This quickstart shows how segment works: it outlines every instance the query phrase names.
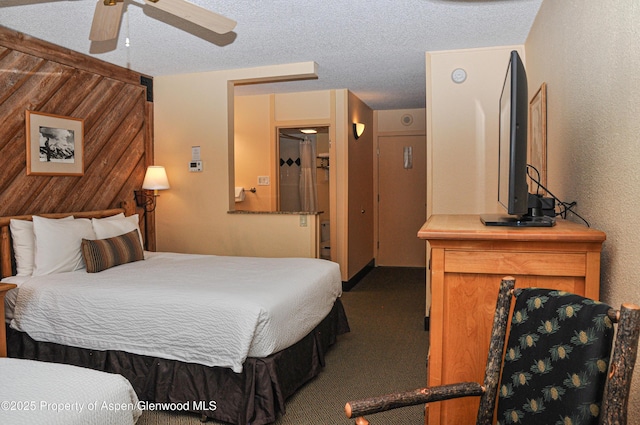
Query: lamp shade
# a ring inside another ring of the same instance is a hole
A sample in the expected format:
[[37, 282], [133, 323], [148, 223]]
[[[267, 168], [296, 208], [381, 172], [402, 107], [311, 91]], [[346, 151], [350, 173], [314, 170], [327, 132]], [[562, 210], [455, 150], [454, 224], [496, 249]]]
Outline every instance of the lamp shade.
[[353, 123], [353, 128], [354, 136], [356, 140], [361, 136], [364, 131], [365, 127], [365, 124], [356, 122], [357, 123]]
[[142, 186], [143, 189], [152, 190], [160, 190], [169, 189], [170, 187], [165, 169], [163, 166], [149, 166], [147, 169], [144, 180]]

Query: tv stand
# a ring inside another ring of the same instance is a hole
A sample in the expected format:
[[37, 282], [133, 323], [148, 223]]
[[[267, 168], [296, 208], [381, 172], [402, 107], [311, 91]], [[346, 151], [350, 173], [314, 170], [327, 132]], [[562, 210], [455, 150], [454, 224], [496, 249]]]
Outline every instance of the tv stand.
[[534, 216], [530, 215], [516, 216], [485, 215], [481, 215], [480, 219], [485, 226], [497, 226], [520, 227], [551, 227], [555, 225], [555, 218], [547, 216]]
[[[537, 287], [556, 289], [573, 293], [597, 300], [600, 292], [600, 251], [606, 236], [603, 232], [580, 224], [558, 218], [554, 227], [509, 228], [484, 226], [477, 215], [432, 215], [418, 232], [418, 237], [428, 242], [429, 262], [427, 281], [431, 291], [429, 314], [430, 329], [429, 333], [428, 386], [468, 382], [483, 382], [500, 279], [508, 275], [516, 277], [516, 288]], [[475, 424], [479, 403], [479, 397], [469, 397], [428, 404], [426, 418], [428, 425]]]
[[489, 226], [527, 227], [551, 227], [555, 225], [555, 202], [553, 198], [544, 198], [540, 195], [528, 193], [528, 213], [521, 215], [510, 215], [506, 216], [494, 215], [481, 215], [480, 219], [484, 225]]

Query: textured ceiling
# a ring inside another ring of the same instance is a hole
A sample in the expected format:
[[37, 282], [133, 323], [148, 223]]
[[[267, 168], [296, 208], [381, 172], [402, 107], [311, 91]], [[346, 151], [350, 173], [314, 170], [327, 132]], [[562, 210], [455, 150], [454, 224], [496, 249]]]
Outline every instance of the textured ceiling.
[[[238, 21], [235, 31], [225, 35], [219, 35], [146, 6], [142, 0], [125, 0], [126, 6], [117, 43], [91, 43], [88, 38], [96, 0], [0, 0], [0, 25], [4, 26], [82, 53], [153, 76], [313, 61], [317, 63], [319, 78], [315, 80], [245, 86], [236, 88], [236, 94], [250, 94], [348, 88], [374, 110], [425, 107], [425, 52], [431, 51], [524, 44], [542, 0], [218, 0], [190, 0], [194, 3]], [[124, 45], [127, 35], [130, 41], [129, 47]]]

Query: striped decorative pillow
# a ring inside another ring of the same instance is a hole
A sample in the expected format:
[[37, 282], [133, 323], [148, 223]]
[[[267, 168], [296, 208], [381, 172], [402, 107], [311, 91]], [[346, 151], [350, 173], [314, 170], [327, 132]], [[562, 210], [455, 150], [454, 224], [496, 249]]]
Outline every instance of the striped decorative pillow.
[[107, 239], [93, 240], [83, 239], [81, 247], [83, 257], [86, 267], [88, 273], [96, 273], [118, 265], [124, 264], [144, 259], [144, 253], [142, 248], [137, 229], [125, 234]]

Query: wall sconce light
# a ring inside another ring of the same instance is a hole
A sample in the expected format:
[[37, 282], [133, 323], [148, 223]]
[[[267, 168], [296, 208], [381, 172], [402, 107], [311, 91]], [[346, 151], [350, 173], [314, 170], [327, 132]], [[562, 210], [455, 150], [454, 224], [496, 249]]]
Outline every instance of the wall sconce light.
[[360, 137], [363, 133], [365, 128], [365, 124], [363, 123], [353, 123], [353, 130], [354, 136], [356, 140], [360, 138]]
[[[136, 200], [137, 206], [145, 209], [145, 212], [151, 212], [155, 210], [156, 204], [156, 197], [159, 196], [158, 190], [162, 190], [169, 189], [170, 187], [165, 169], [163, 166], [149, 166], [147, 169], [141, 190], [134, 191]], [[153, 194], [148, 194], [145, 190], [153, 190]]]

